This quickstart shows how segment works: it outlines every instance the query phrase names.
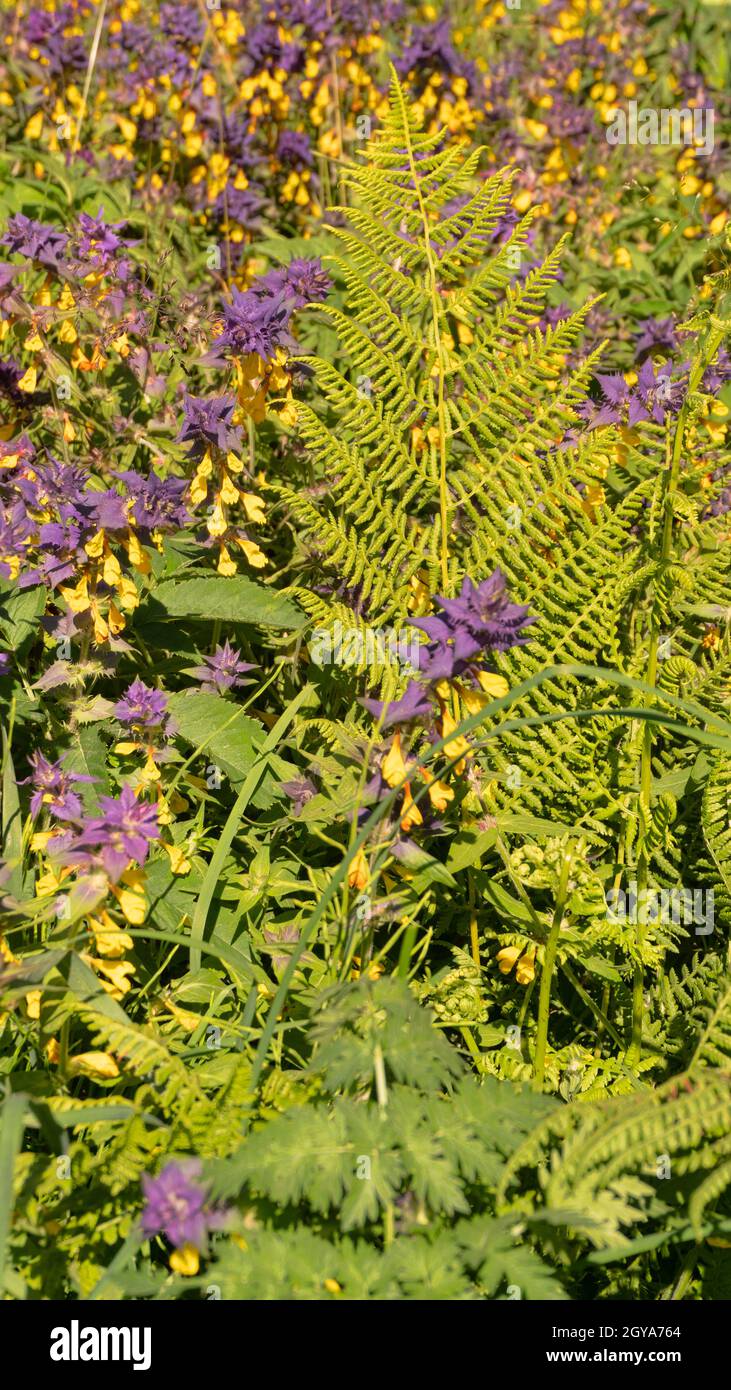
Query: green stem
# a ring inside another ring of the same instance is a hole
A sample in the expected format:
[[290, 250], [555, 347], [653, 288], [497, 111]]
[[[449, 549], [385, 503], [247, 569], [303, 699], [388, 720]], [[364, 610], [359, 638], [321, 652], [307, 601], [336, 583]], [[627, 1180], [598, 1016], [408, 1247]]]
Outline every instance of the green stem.
[[[386, 1118], [388, 1095], [384, 1056], [380, 1043], [377, 1043], [374, 1049], [373, 1058], [374, 1078], [377, 1102], [380, 1116], [382, 1120]], [[384, 1246], [388, 1246], [393, 1242], [395, 1230], [393, 1203], [389, 1201], [385, 1204], [384, 1217]]]
[[541, 975], [534, 1063], [534, 1083], [537, 1090], [542, 1090], [544, 1085], [550, 997], [560, 930], [567, 896], [569, 876], [572, 861], [570, 853], [566, 851], [563, 860], [555, 908], [545, 948], [543, 966]]
[[479, 941], [478, 925], [475, 907], [475, 888], [473, 876], [468, 869], [468, 885], [470, 920], [470, 934], [471, 950], [474, 963], [478, 970], [481, 971], [481, 965]]

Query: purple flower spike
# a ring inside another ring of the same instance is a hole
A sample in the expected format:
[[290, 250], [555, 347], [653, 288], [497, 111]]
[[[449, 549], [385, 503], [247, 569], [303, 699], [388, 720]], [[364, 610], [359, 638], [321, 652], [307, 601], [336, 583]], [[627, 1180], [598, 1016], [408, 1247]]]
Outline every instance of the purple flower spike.
[[637, 326], [639, 335], [635, 344], [638, 357], [658, 351], [670, 354], [674, 352], [677, 347], [677, 337], [674, 319], [670, 317], [659, 319], [650, 317], [641, 321]]
[[212, 692], [222, 693], [235, 687], [247, 684], [240, 676], [256, 668], [251, 664], [240, 660], [240, 650], [232, 649], [227, 638], [222, 646], [218, 645], [213, 656], [204, 656], [203, 660], [204, 664], [193, 669], [192, 673], [200, 680], [204, 688]]
[[332, 281], [322, 268], [321, 262], [317, 259], [294, 258], [286, 268], [284, 280], [284, 291], [288, 299], [293, 300], [295, 309], [303, 307], [309, 303], [321, 302], [326, 298], [332, 286]]
[[458, 629], [465, 627], [481, 648], [488, 647], [493, 651], [505, 651], [528, 640], [520, 631], [534, 619], [528, 613], [527, 607], [513, 604], [508, 601], [505, 578], [500, 570], [496, 569], [493, 574], [476, 586], [468, 576], [464, 578], [459, 597], [454, 599], [439, 598], [451, 624]]
[[620, 424], [623, 420], [625, 407], [630, 395], [630, 389], [622, 374], [596, 374], [602, 395], [601, 403], [598, 408], [590, 399], [582, 403], [578, 408], [579, 415], [588, 421], [590, 430], [612, 424]]
[[376, 719], [380, 720], [383, 714], [382, 729], [429, 716], [433, 710], [432, 704], [424, 687], [411, 680], [403, 697], [399, 701], [384, 702], [369, 698], [363, 699], [362, 703]]
[[[147, 858], [149, 842], [159, 837], [158, 806], [139, 801], [130, 785], [125, 785], [119, 798], [99, 797], [99, 806], [102, 814], [83, 823], [82, 832], [66, 853], [66, 863], [88, 868], [97, 856], [109, 876], [116, 882], [132, 860], [142, 865]], [[92, 856], [83, 852], [92, 851]]]
[[8, 218], [7, 231], [1, 242], [12, 252], [19, 254], [57, 271], [63, 271], [62, 259], [68, 244], [68, 235], [51, 225], [29, 218], [21, 213]]
[[106, 263], [120, 247], [126, 244], [124, 240], [116, 235], [116, 231], [123, 226], [123, 222], [111, 224], [104, 222], [104, 208], [100, 208], [96, 218], [84, 213], [79, 214], [79, 222], [82, 234], [79, 243], [79, 251], [82, 256], [93, 256], [95, 261]]
[[292, 816], [297, 819], [301, 814], [304, 807], [317, 793], [317, 787], [310, 777], [305, 776], [281, 783], [281, 789], [292, 802]]
[[223, 306], [224, 331], [213, 343], [209, 360], [213, 360], [221, 350], [227, 348], [235, 355], [257, 354], [266, 361], [272, 360], [278, 347], [291, 341], [287, 332], [290, 314], [282, 296], [269, 295], [266, 299], [250, 290], [243, 293], [233, 287], [231, 303]]
[[141, 1229], [148, 1238], [162, 1233], [178, 1249], [190, 1244], [200, 1251], [205, 1250], [209, 1232], [222, 1226], [228, 1214], [223, 1210], [209, 1206], [206, 1190], [200, 1183], [202, 1168], [200, 1161], [195, 1158], [168, 1162], [156, 1179], [144, 1173], [141, 1181], [146, 1203], [141, 1216]]
[[232, 423], [236, 402], [234, 396], [226, 395], [218, 397], [202, 398], [186, 395], [183, 402], [185, 418], [177, 440], [181, 442], [188, 442], [192, 445], [189, 455], [193, 460], [200, 460], [212, 444], [224, 452], [238, 449], [241, 445], [241, 430]]
[[677, 414], [682, 404], [686, 391], [686, 382], [673, 380], [673, 366], [667, 362], [657, 369], [657, 375], [651, 358], [647, 358], [640, 368], [635, 392], [630, 400], [628, 416], [628, 423], [630, 427], [641, 421], [651, 419], [656, 423], [662, 424], [667, 416]]
[[168, 703], [166, 695], [162, 692], [146, 686], [141, 679], [136, 678], [116, 705], [114, 712], [117, 719], [123, 724], [138, 728], [150, 728], [161, 724], [164, 718]]
[[52, 763], [40, 752], [36, 750], [29, 759], [32, 769], [31, 777], [23, 781], [32, 783], [33, 791], [30, 804], [31, 816], [36, 817], [45, 806], [51, 815], [62, 821], [74, 820], [81, 815], [82, 805], [79, 796], [71, 789], [72, 783], [92, 783], [95, 779], [90, 776], [67, 771], [63, 769], [61, 760]]

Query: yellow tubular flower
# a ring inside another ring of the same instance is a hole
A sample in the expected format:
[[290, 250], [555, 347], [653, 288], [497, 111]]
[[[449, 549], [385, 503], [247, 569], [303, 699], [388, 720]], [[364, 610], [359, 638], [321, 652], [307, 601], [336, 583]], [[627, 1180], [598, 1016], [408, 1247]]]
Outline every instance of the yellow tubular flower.
[[200, 1266], [200, 1260], [199, 1253], [193, 1245], [187, 1244], [179, 1250], [174, 1251], [170, 1257], [169, 1264], [172, 1271], [182, 1276], [192, 1277], [197, 1274]]
[[384, 779], [389, 787], [394, 788], [400, 785], [405, 779], [407, 775], [407, 767], [402, 754], [400, 735], [398, 731], [394, 736], [390, 749], [382, 761], [381, 770]]

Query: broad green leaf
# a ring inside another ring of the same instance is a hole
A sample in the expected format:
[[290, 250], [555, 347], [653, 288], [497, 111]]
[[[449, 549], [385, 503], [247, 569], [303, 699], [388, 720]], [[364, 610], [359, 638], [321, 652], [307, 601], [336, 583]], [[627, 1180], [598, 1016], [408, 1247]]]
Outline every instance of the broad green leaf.
[[303, 616], [290, 599], [276, 591], [256, 583], [245, 576], [233, 576], [229, 578], [195, 578], [163, 582], [154, 591], [154, 598], [170, 616], [233, 623], [249, 623], [277, 629], [297, 629], [303, 624]]
[[14, 1202], [14, 1179], [15, 1161], [23, 1140], [25, 1112], [28, 1098], [22, 1093], [11, 1094], [6, 1100], [2, 1109], [2, 1122], [0, 1126], [0, 1289], [4, 1286], [5, 1267], [7, 1243], [12, 1221]]
[[86, 810], [90, 811], [95, 804], [99, 795], [108, 793], [108, 785], [105, 760], [105, 747], [96, 724], [89, 724], [80, 728], [74, 739], [70, 751], [65, 760], [65, 767], [70, 771], [95, 778], [95, 782], [77, 784], [76, 789], [81, 797]]
[[22, 898], [26, 892], [32, 892], [32, 879], [27, 884], [23, 866], [23, 846], [22, 841], [23, 823], [14, 765], [8, 745], [6, 733], [3, 729], [2, 739], [3, 757], [1, 828], [2, 857], [10, 870], [6, 886], [15, 897]]
[[46, 587], [39, 585], [32, 588], [22, 590], [14, 587], [0, 593], [0, 629], [9, 646], [17, 656], [23, 654], [23, 650], [37, 634], [39, 617], [44, 611], [47, 594]]
[[197, 690], [191, 690], [172, 695], [169, 700], [169, 709], [179, 737], [191, 746], [204, 752], [209, 763], [218, 767], [233, 781], [240, 780], [248, 772], [254, 761], [257, 749], [266, 734], [260, 723], [244, 714], [242, 707], [215, 694]]

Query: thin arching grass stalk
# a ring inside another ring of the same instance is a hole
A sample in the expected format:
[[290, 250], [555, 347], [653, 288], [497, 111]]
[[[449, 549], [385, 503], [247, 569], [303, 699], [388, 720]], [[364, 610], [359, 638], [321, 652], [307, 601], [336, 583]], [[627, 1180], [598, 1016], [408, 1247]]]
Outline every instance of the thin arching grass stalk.
[[554, 912], [546, 943], [540, 982], [537, 1027], [534, 1060], [534, 1082], [536, 1089], [543, 1090], [545, 1076], [545, 1064], [550, 1006], [550, 998], [560, 931], [563, 920], [569, 886], [572, 863], [572, 856], [568, 848], [563, 855], [558, 889]]

